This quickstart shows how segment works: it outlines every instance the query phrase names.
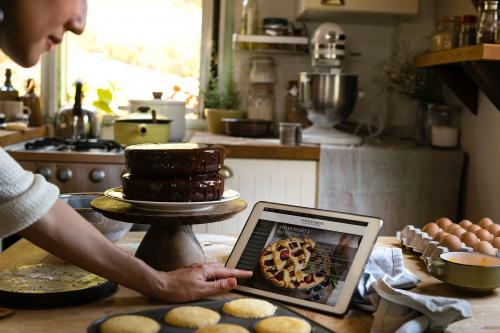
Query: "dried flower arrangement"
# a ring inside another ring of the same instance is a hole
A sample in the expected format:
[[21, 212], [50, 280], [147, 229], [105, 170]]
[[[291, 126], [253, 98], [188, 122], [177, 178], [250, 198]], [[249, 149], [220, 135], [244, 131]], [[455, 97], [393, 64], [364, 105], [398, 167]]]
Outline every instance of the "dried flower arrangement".
[[414, 99], [429, 102], [437, 102], [442, 101], [442, 84], [437, 74], [431, 70], [419, 69], [415, 67], [415, 59], [418, 54], [423, 52], [412, 49], [407, 42], [402, 42], [394, 48], [389, 60], [381, 64], [379, 71], [375, 79], [375, 83], [379, 85], [384, 93], [391, 95], [397, 95], [403, 98], [410, 100]]

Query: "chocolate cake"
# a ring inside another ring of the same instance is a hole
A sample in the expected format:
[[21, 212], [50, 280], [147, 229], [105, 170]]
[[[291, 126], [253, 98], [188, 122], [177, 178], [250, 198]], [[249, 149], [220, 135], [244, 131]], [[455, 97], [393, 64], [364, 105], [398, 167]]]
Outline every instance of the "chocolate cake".
[[128, 170], [135, 176], [146, 175], [144, 176], [159, 175], [168, 177], [184, 175], [187, 176], [195, 174], [209, 174], [218, 172], [223, 164], [226, 149], [222, 146], [185, 143], [178, 144], [143, 144], [130, 146], [125, 149], [125, 157]]
[[184, 144], [145, 144], [129, 146], [125, 150], [126, 162], [129, 172], [122, 177], [123, 191], [125, 198], [133, 200], [155, 201], [164, 202], [214, 201], [222, 198], [224, 190], [224, 179], [218, 173], [224, 162], [225, 148], [221, 146], [215, 146], [196, 144]]
[[170, 178], [163, 178], [139, 176], [134, 176], [129, 173], [122, 176], [123, 191], [126, 198], [133, 200], [155, 201], [176, 202], [192, 202], [213, 201], [221, 199], [224, 191], [224, 178], [217, 173], [200, 175], [185, 176], [181, 176]]

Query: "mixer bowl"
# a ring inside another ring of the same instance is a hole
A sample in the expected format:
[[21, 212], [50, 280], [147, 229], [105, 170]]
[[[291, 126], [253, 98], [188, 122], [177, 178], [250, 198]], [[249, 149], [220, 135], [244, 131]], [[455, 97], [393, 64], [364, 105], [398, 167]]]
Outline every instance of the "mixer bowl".
[[355, 106], [358, 94], [358, 78], [356, 75], [302, 72], [300, 75], [300, 84], [299, 99], [301, 106], [308, 111], [308, 118], [312, 121], [314, 125], [327, 126], [332, 126], [340, 123], [349, 117], [353, 111]]
[[104, 193], [73, 193], [71, 194], [63, 194], [59, 196], [59, 199], [65, 202], [74, 209], [83, 217], [97, 229], [108, 239], [113, 242], [118, 241], [126, 235], [132, 227], [134, 223], [127, 223], [107, 218], [92, 208], [90, 203], [94, 199], [102, 196]]

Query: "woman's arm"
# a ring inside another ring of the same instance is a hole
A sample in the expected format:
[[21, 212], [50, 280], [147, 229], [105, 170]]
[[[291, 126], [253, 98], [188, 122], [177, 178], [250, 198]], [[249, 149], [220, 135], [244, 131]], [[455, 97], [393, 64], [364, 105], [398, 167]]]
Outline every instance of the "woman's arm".
[[197, 299], [214, 294], [228, 291], [236, 286], [236, 278], [248, 278], [253, 273], [232, 269], [228, 269], [216, 264], [198, 265], [170, 272], [159, 272], [150, 267], [141, 260], [126, 253], [109, 241], [95, 228], [64, 202], [58, 200], [45, 215], [35, 223], [19, 233], [28, 240], [64, 260], [130, 288], [141, 292], [152, 297], [171, 302], [183, 302]]

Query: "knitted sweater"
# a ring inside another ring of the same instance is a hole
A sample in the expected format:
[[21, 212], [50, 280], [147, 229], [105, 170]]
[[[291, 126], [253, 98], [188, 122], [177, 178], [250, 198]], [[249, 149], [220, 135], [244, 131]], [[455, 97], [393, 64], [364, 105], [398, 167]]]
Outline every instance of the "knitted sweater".
[[39, 220], [50, 208], [58, 198], [59, 194], [59, 189], [54, 185], [46, 181], [43, 176], [26, 171], [12, 158], [0, 147], [0, 239], [22, 230]]

